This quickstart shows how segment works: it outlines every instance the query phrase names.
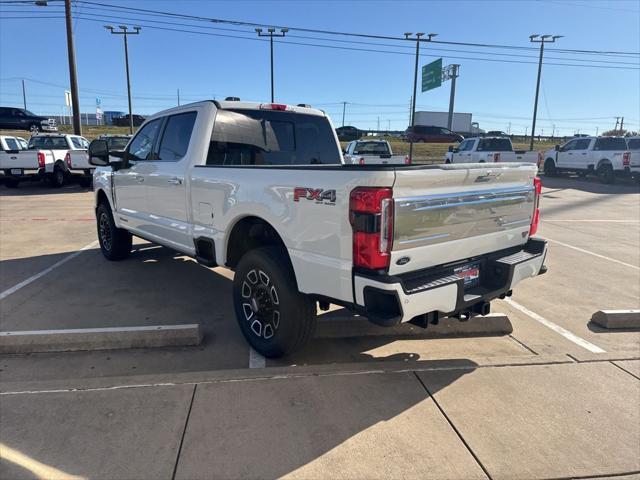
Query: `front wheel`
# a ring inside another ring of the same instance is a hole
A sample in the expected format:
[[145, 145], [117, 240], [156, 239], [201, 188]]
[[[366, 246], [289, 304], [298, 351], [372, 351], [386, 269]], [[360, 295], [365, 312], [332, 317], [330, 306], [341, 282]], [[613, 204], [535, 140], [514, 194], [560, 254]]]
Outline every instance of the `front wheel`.
[[33, 123], [32, 125], [31, 123], [29, 130], [33, 133], [38, 133], [40, 129], [40, 127], [37, 123]]
[[251, 346], [265, 357], [276, 358], [289, 354], [301, 348], [309, 341], [315, 328], [316, 318], [316, 307], [314, 301], [298, 291], [291, 265], [284, 249], [277, 247], [264, 247], [250, 251], [241, 258], [236, 270], [233, 285], [233, 299], [236, 318], [243, 334]]
[[105, 203], [101, 203], [96, 210], [97, 230], [100, 247], [102, 253], [108, 260], [115, 261], [124, 259], [130, 254], [132, 245], [132, 235], [127, 231], [116, 226], [109, 206]]
[[607, 163], [600, 166], [597, 170], [597, 175], [601, 183], [605, 184], [609, 184], [613, 183], [614, 179], [614, 172], [612, 166]]

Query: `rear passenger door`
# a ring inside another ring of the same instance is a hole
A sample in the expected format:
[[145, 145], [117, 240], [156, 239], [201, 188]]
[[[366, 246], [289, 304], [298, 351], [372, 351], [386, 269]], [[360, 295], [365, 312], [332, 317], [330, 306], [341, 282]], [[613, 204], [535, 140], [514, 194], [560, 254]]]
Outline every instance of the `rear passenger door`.
[[197, 111], [191, 111], [167, 116], [159, 138], [157, 153], [151, 161], [145, 180], [147, 187], [147, 202], [149, 206], [149, 221], [151, 225], [153, 235], [157, 235], [165, 242], [182, 251], [194, 253], [194, 247], [189, 219], [188, 200], [186, 184], [186, 173], [191, 162], [189, 151], [192, 135], [197, 116]]

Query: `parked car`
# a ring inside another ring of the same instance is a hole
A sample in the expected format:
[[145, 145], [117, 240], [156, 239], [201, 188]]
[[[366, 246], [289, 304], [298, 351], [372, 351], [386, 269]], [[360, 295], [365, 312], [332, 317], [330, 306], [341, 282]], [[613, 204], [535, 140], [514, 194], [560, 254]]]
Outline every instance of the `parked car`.
[[523, 162], [527, 163], [538, 164], [540, 159], [540, 154], [535, 151], [515, 151], [510, 138], [500, 137], [478, 137], [466, 139], [461, 142], [457, 148], [449, 147], [449, 151], [445, 155], [445, 163], [486, 163], [509, 162]]
[[42, 149], [52, 151], [55, 159], [51, 180], [52, 186], [60, 187], [68, 180], [74, 178], [78, 179], [80, 185], [86, 187], [91, 184], [94, 167], [89, 164], [87, 150], [89, 143], [84, 137], [75, 135], [55, 134], [39, 134], [31, 137], [29, 141], [28, 148], [37, 150]]
[[10, 188], [16, 188], [22, 182], [27, 181], [51, 179], [53, 174], [54, 156], [52, 151], [43, 149], [35, 150], [27, 150], [23, 148], [17, 137], [7, 136], [0, 136], [0, 177], [5, 185]]
[[624, 137], [585, 137], [583, 138], [575, 138], [562, 145], [558, 145], [544, 153], [544, 164], [543, 168], [545, 175], [552, 176], [562, 172], [575, 172], [582, 176], [590, 174], [596, 174], [602, 183], [612, 183], [617, 175], [630, 175], [631, 171], [630, 166], [631, 155]]
[[34, 132], [43, 131], [57, 131], [58, 129], [55, 119], [37, 115], [25, 109], [10, 107], [0, 107], [0, 128], [4, 129], [21, 130], [25, 130]]
[[640, 180], [640, 136], [633, 137], [626, 137], [627, 147], [630, 153], [630, 158], [629, 165], [632, 176], [637, 180]]
[[460, 142], [465, 139], [462, 135], [457, 134], [446, 128], [442, 127], [415, 125], [417, 126], [407, 128], [405, 132], [405, 141], [417, 143], [449, 143]]
[[537, 231], [541, 185], [534, 165], [508, 164], [455, 166], [379, 165], [345, 165], [329, 118], [321, 110], [280, 104], [218, 101], [206, 101], [169, 109], [150, 117], [132, 138], [124, 152], [110, 152], [106, 140], [94, 140], [89, 147], [90, 161], [95, 165], [94, 184], [98, 237], [103, 255], [110, 260], [123, 260], [131, 252], [132, 234], [176, 250], [208, 266], [225, 265], [234, 271], [233, 303], [239, 327], [251, 346], [266, 357], [278, 357], [299, 349], [313, 336], [317, 307], [328, 309], [330, 303], [342, 305], [381, 325], [389, 326], [411, 321], [424, 326], [445, 316], [469, 317], [490, 312], [490, 300], [510, 295], [518, 282], [545, 272], [546, 241], [532, 237]]
[[359, 139], [363, 136], [363, 132], [357, 128], [353, 126], [344, 126], [336, 128], [336, 133], [340, 141], [350, 141]]
[[409, 164], [410, 160], [408, 156], [400, 155], [393, 155], [391, 147], [388, 141], [384, 140], [357, 140], [349, 143], [344, 151], [344, 163], [349, 164], [369, 165], [370, 164]]
[[[126, 115], [115, 117], [111, 120], [114, 126], [130, 126], [129, 114]], [[137, 127], [143, 124], [146, 118], [140, 115], [134, 114], [133, 117], [133, 125]]]
[[489, 131], [483, 136], [492, 137], [509, 137], [509, 134], [503, 131]]

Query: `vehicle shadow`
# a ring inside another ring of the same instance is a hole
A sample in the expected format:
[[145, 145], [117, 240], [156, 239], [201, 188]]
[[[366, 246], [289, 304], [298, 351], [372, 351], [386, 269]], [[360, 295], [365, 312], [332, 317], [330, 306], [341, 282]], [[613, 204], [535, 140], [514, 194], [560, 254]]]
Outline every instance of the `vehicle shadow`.
[[89, 192], [93, 191], [91, 187], [81, 187], [77, 182], [67, 182], [60, 188], [56, 188], [52, 187], [43, 181], [25, 181], [16, 188], [9, 188], [0, 182], [0, 196], [13, 197], [47, 195], [55, 195], [75, 193]]
[[606, 334], [626, 333], [633, 332], [631, 333], [640, 332], [640, 327], [639, 327], [608, 329], [601, 326], [591, 320], [590, 319], [586, 326], [591, 332], [601, 334], [601, 333]]
[[543, 198], [548, 195], [552, 195], [556, 191], [569, 190], [567, 189], [583, 191], [587, 193], [604, 194], [610, 195], [615, 194], [640, 194], [640, 185], [631, 179], [625, 178], [617, 178], [615, 182], [611, 184], [603, 184], [596, 178], [591, 176], [587, 177], [580, 177], [576, 175], [564, 175], [549, 177], [541, 174], [542, 186], [546, 189], [554, 189], [550, 192], [543, 192]]
[[[202, 344], [197, 347], [33, 354], [28, 356], [6, 355], [14, 369], [6, 366], [3, 376], [19, 381], [22, 373], [35, 372], [42, 378], [64, 378], [71, 375], [84, 377], [153, 374], [247, 368], [249, 361], [249, 347], [237, 324], [232, 304], [232, 272], [223, 268], [209, 269], [168, 249], [147, 243], [136, 246], [130, 258], [121, 262], [107, 262], [97, 249], [88, 250], [39, 279], [0, 301], [0, 330], [6, 331], [138, 326], [200, 323], [204, 336]], [[375, 361], [421, 361], [429, 346], [412, 342], [427, 339], [428, 335], [411, 334], [409, 343], [397, 344], [405, 336], [402, 332], [394, 331], [382, 336], [378, 327], [360, 319], [357, 332], [348, 324], [345, 338], [334, 332], [330, 338], [322, 337], [312, 339], [303, 351], [284, 359], [266, 362], [268, 366], [305, 365]], [[25, 263], [37, 261], [45, 269], [70, 253], [0, 262], [2, 272], [20, 271]], [[320, 315], [318, 331], [321, 336], [324, 322], [334, 322], [329, 316]], [[20, 275], [12, 275], [14, 281], [21, 281]], [[336, 314], [349, 318], [343, 311]]]

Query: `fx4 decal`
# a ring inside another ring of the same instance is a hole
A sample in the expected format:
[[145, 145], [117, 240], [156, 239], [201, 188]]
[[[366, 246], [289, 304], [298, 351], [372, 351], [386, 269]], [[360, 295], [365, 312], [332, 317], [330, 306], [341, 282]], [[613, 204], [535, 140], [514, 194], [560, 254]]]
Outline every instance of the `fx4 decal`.
[[300, 201], [300, 199], [304, 199], [314, 201], [319, 204], [323, 204], [334, 205], [336, 201], [336, 191], [332, 189], [330, 190], [317, 189], [302, 187], [294, 187], [294, 197], [293, 199], [296, 203]]

